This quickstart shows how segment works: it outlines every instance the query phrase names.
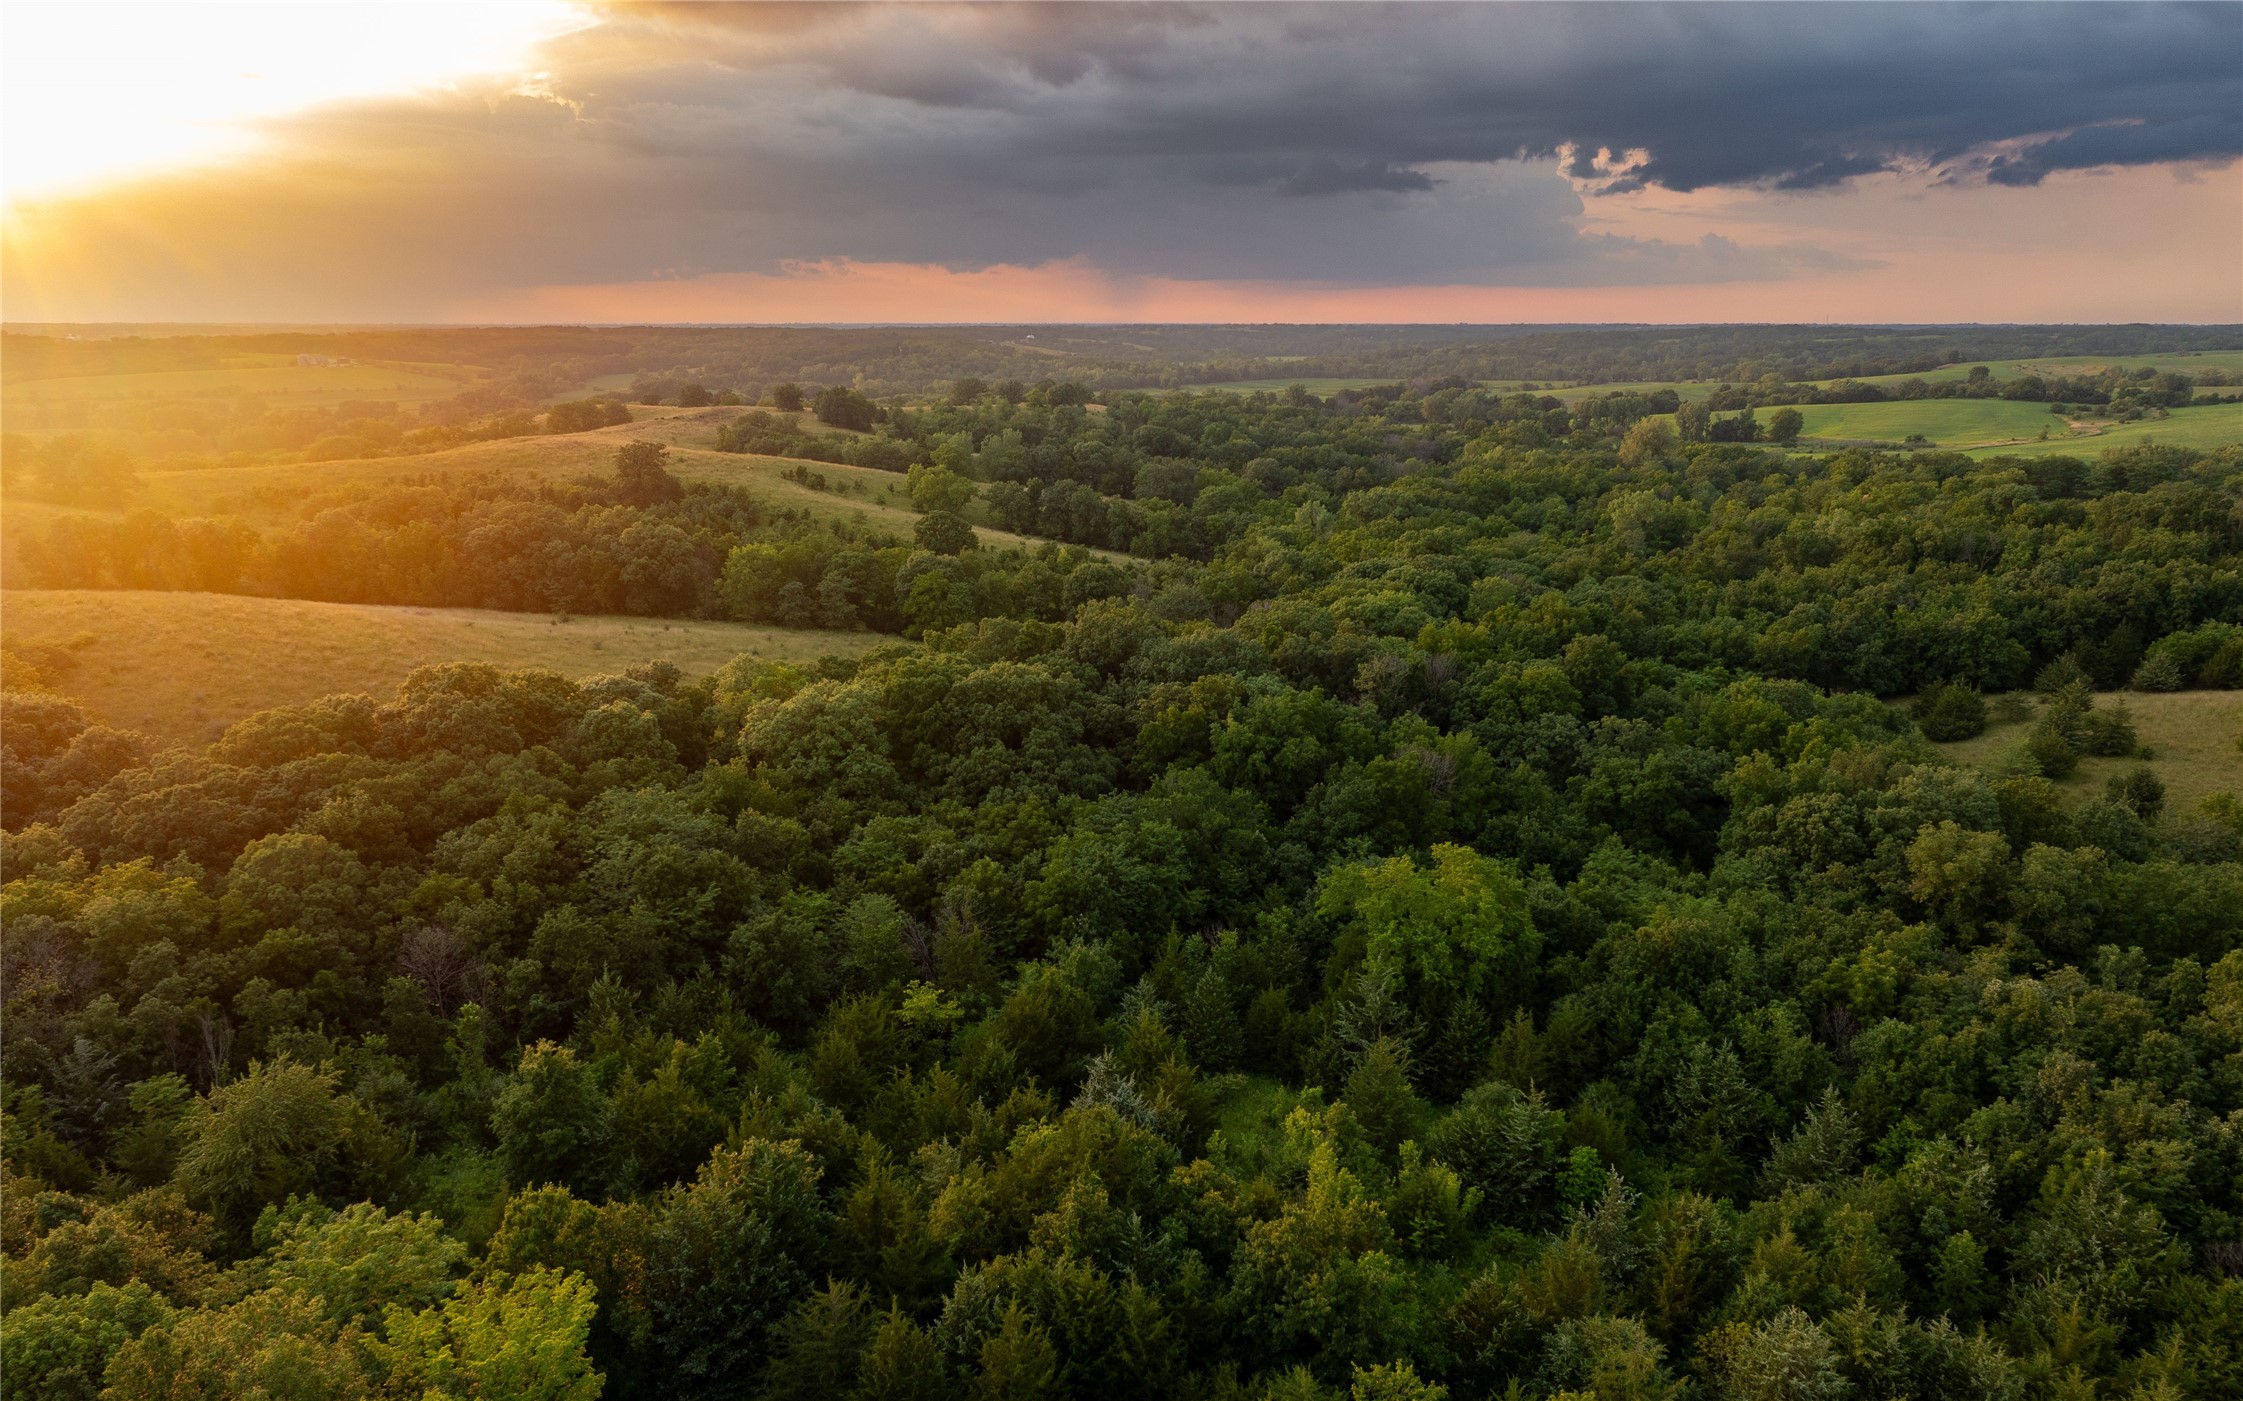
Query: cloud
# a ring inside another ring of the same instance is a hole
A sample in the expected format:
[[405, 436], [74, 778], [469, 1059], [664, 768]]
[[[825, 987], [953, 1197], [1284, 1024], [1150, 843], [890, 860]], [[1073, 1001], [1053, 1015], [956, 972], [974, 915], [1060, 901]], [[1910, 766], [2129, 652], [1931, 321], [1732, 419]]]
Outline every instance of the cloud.
[[1420, 170], [1384, 162], [1359, 162], [1344, 164], [1324, 158], [1308, 160], [1291, 176], [1275, 186], [1279, 193], [1300, 196], [1326, 195], [1356, 191], [1412, 192], [1432, 190], [1437, 182]]
[[1634, 192], [1736, 189], [1764, 199], [1841, 191], [1864, 176], [1901, 169], [1954, 185], [2030, 186], [2079, 168], [2229, 160], [2243, 150], [2243, 5], [1718, 5], [626, 5], [544, 48], [537, 77], [330, 108], [272, 125], [275, 156], [19, 213], [11, 222], [6, 271], [13, 300], [68, 292], [98, 267], [107, 301], [239, 317], [314, 303], [322, 316], [414, 316], [511, 287], [620, 286], [703, 273], [765, 276], [825, 262], [952, 270], [1090, 265], [1113, 277], [1335, 285], [1577, 287], [1777, 280], [1866, 261], [1823, 247], [1738, 231], [1717, 242], [1600, 236], [1588, 205]]
[[[992, 161], [1206, 157], [1315, 160], [1343, 169], [1394, 171], [1442, 161], [1486, 162], [1606, 149], [1648, 153], [1628, 179], [1684, 192], [1718, 184], [1813, 189], [1879, 170], [1961, 161], [1997, 143], [2027, 141], [2047, 169], [2243, 154], [2243, 8], [2230, 4], [1714, 4], [1675, 5], [1366, 5], [837, 7], [773, 45], [753, 13], [699, 5], [664, 11], [665, 34], [700, 33], [710, 61], [768, 75], [806, 71], [819, 90], [985, 114]], [[2188, 130], [2188, 139], [2131, 143], [2074, 135], [2118, 123]]]
[[2128, 121], [2089, 125], [2049, 140], [2022, 144], [2015, 154], [1994, 155], [1982, 163], [1983, 178], [1994, 184], [2033, 185], [2060, 170], [2170, 162], [2217, 161], [2234, 155], [2234, 118], [2206, 112], [2164, 121]]

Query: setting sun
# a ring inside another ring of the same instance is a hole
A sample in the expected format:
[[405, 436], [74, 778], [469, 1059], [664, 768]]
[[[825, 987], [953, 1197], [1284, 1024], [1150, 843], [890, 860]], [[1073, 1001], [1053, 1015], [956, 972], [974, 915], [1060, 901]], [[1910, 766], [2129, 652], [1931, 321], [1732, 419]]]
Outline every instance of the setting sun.
[[6, 120], [0, 182], [9, 201], [83, 190], [117, 178], [175, 170], [182, 165], [252, 153], [272, 130], [270, 120], [353, 98], [402, 95], [463, 77], [520, 73], [537, 43], [589, 22], [586, 13], [558, 0], [477, 0], [471, 3], [390, 2], [337, 4], [27, 3], [7, 6], [0, 106]]

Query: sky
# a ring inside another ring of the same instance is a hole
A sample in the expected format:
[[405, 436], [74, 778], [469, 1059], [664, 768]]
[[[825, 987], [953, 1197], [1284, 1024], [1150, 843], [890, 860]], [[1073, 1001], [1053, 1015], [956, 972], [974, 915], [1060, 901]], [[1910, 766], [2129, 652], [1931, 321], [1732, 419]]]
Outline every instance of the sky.
[[502, 3], [78, 4], [10, 3], [0, 17], [0, 316], [23, 321], [527, 322], [992, 322], [2243, 321], [2243, 4], [1199, 4], [782, 5]]

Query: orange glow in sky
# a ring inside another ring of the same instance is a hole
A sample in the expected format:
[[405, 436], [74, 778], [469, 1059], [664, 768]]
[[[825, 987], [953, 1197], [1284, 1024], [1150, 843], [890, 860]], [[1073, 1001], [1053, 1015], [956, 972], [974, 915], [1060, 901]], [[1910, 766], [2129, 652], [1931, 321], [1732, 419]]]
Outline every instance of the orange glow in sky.
[[[2196, 320], [2243, 314], [2243, 166], [2201, 175], [2151, 168], [2058, 175], [2038, 187], [1940, 191], [1948, 205], [1936, 223], [1925, 217], [1924, 192], [1899, 179], [1876, 179], [1855, 192], [1803, 199], [1725, 191], [1679, 196], [1658, 192], [1593, 201], [1587, 225], [1598, 231], [1690, 241], [1714, 232], [1767, 242], [1798, 234], [1802, 223], [1869, 265], [1772, 281], [1612, 286], [1358, 285], [1110, 276], [1083, 258], [959, 271], [936, 265], [834, 259], [794, 262], [777, 272], [519, 288], [460, 302], [447, 311], [455, 320], [504, 322], [1200, 322], [1459, 323], [1823, 321], [1869, 323]], [[2036, 215], [2061, 221], [2069, 236], [2061, 246], [2019, 246], [2010, 234], [2015, 220]]]
[[0, 57], [0, 110], [5, 132], [0, 188], [9, 200], [95, 186], [115, 178], [248, 154], [258, 149], [261, 124], [308, 108], [356, 97], [401, 93], [471, 75], [515, 73], [539, 42], [591, 22], [562, 0], [388, 0], [377, 3], [77, 3], [10, 3]]

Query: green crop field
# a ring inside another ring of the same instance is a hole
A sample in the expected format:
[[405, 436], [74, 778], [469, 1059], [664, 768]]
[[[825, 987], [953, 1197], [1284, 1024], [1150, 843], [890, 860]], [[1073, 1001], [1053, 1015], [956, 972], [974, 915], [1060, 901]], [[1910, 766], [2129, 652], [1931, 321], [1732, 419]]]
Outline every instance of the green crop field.
[[1976, 449], [1975, 456], [2064, 454], [2092, 457], [2103, 450], [2148, 442], [2204, 450], [2243, 442], [2243, 404], [2221, 404], [2172, 410], [2167, 417], [2104, 426], [2091, 432], [2063, 438]]
[[9, 383], [0, 402], [11, 432], [73, 431], [105, 425], [114, 414], [175, 404], [223, 404], [251, 395], [277, 408], [326, 407], [353, 401], [416, 403], [449, 398], [475, 382], [483, 372], [465, 366], [374, 363], [316, 366], [276, 363], [281, 357], [243, 357], [244, 363], [218, 368], [43, 379]]
[[[2139, 741], [2155, 756], [2147, 762], [2166, 785], [2168, 810], [2176, 815], [2194, 816], [2203, 799], [2218, 791], [2243, 794], [2243, 750], [2237, 746], [2243, 735], [2243, 691], [2195, 691], [2165, 694], [2128, 692], [2098, 695], [2097, 709], [2124, 705], [2133, 715]], [[1935, 746], [1957, 763], [1998, 770], [2008, 764], [2031, 730], [2029, 720], [1993, 725], [1976, 738]], [[2107, 778], [2137, 766], [2142, 760], [2085, 756], [2076, 772], [2058, 785], [2073, 802], [2102, 794]]]
[[[1918, 434], [1943, 447], [1975, 447], [1983, 444], [2029, 440], [2046, 427], [2053, 434], [2068, 431], [2063, 421], [2050, 413], [2047, 405], [1994, 399], [1974, 399], [1801, 406], [1799, 410], [1805, 421], [1802, 438], [1849, 441], [1899, 441]], [[1760, 410], [1763, 423], [1772, 411]]]
[[667, 659], [691, 675], [705, 674], [742, 653], [795, 664], [834, 654], [854, 655], [895, 639], [884, 634], [783, 629], [745, 624], [616, 617], [582, 617], [559, 623], [549, 615], [345, 604], [199, 593], [10, 590], [0, 594], [0, 615], [9, 649], [46, 673], [50, 688], [80, 701], [113, 727], [141, 730], [165, 741], [197, 744], [249, 713], [346, 691], [386, 696], [413, 668], [447, 660], [544, 667], [575, 676], [615, 673], [638, 663]]

